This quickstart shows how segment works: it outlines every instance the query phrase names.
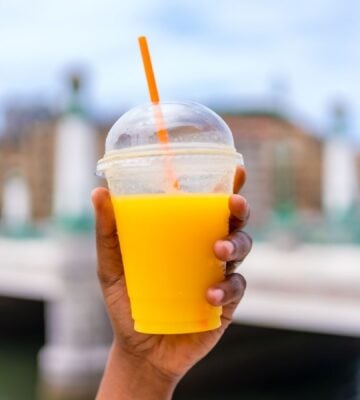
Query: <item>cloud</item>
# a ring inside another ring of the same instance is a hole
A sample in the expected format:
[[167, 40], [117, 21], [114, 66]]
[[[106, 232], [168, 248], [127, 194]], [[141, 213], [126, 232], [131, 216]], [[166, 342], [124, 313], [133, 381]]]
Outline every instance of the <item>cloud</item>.
[[[360, 62], [358, 46], [360, 35], [358, 0], [315, 0], [305, 0], [300, 3], [281, 0], [259, 0], [255, 2], [234, 0], [219, 1], [211, 0], [153, 0], [149, 2], [145, 0], [83, 0], [58, 2], [54, 0], [14, 0], [7, 2], [0, 0], [0, 54], [0, 75], [2, 79], [0, 93], [41, 91], [54, 93], [59, 90], [61, 70], [68, 64], [79, 62], [89, 65], [94, 78], [93, 87], [94, 101], [98, 107], [116, 109], [145, 101], [148, 97], [136, 40], [139, 34], [147, 34], [162, 97], [173, 99], [178, 97], [205, 101], [267, 94], [275, 76], [288, 81], [294, 104], [316, 120], [324, 121], [326, 105], [332, 98], [340, 94], [351, 102], [357, 122], [360, 114], [360, 99], [358, 95]], [[360, 128], [360, 121], [356, 123], [355, 129]]]

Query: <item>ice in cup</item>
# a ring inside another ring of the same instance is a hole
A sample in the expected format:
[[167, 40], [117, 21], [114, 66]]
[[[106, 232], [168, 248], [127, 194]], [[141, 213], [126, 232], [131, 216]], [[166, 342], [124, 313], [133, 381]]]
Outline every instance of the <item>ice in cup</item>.
[[[233, 180], [237, 165], [242, 164], [242, 156], [235, 150], [231, 131], [223, 120], [211, 110], [199, 104], [190, 102], [164, 102], [156, 104], [151, 103], [136, 107], [124, 114], [114, 125], [107, 136], [105, 156], [97, 163], [97, 174], [106, 177], [112, 198], [123, 260], [126, 280], [135, 330], [144, 333], [167, 334], [198, 332], [215, 329], [220, 326], [221, 307], [211, 306], [206, 299], [207, 288], [224, 279], [224, 264], [215, 257], [212, 247], [217, 240], [227, 235], [229, 214], [228, 201], [233, 188]], [[159, 129], [157, 116], [159, 112], [167, 132], [167, 142], [162, 144], [158, 139]]]

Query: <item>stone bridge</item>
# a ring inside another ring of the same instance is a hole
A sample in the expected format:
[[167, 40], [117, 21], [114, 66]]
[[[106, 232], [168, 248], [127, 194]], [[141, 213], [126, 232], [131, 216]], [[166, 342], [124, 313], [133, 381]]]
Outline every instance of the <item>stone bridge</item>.
[[[46, 343], [39, 355], [39, 367], [41, 380], [53, 391], [91, 390], [95, 390], [104, 366], [109, 345], [111, 341], [111, 332], [102, 302], [95, 271], [96, 267], [95, 245], [91, 236], [70, 234], [39, 239], [17, 240], [0, 238], [0, 295], [12, 297], [45, 301], [45, 330]], [[360, 247], [351, 246], [301, 245], [291, 250], [281, 250], [270, 244], [255, 243], [253, 251], [240, 269], [248, 281], [247, 293], [235, 315], [235, 322], [249, 325], [291, 329], [349, 336], [360, 337]]]

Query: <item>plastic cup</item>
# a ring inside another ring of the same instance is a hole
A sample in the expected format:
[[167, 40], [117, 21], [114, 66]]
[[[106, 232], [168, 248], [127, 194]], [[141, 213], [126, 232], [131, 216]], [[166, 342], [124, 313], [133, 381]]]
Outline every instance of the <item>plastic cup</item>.
[[[105, 156], [97, 163], [97, 174], [106, 177], [112, 198], [123, 261], [126, 280], [135, 330], [144, 333], [167, 334], [198, 332], [216, 329], [221, 325], [221, 307], [211, 306], [206, 299], [206, 292], [209, 287], [224, 279], [224, 263], [216, 259], [212, 249], [215, 241], [227, 235], [229, 214], [228, 200], [233, 188], [233, 182], [236, 166], [243, 163], [241, 155], [235, 150], [231, 131], [222, 119], [209, 109], [199, 104], [190, 102], [164, 102], [157, 104], [148, 104], [136, 107], [124, 114], [114, 125], [107, 136]], [[159, 143], [157, 135], [157, 122], [154, 116], [158, 114], [159, 108], [168, 134], [168, 143]], [[176, 178], [176, 185], [171, 181]]]

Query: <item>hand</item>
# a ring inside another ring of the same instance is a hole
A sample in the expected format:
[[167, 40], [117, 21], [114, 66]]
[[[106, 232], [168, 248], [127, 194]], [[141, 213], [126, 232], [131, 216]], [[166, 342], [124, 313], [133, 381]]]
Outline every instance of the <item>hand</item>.
[[[199, 333], [175, 335], [151, 335], [134, 332], [121, 255], [110, 195], [107, 189], [98, 188], [93, 191], [92, 197], [96, 218], [96, 231], [98, 262], [98, 274], [104, 297], [114, 334], [114, 340], [107, 368], [97, 398], [109, 400], [120, 398], [125, 399], [169, 399], [177, 383], [189, 369], [213, 348], [231, 322], [234, 311], [243, 296], [246, 284], [245, 280], [241, 275], [234, 273], [235, 261], [242, 261], [251, 250], [251, 238], [241, 230], [245, 225], [249, 216], [249, 208], [246, 201], [242, 196], [235, 194], [230, 197], [229, 206], [231, 214], [229, 236], [214, 243], [214, 252], [217, 258], [227, 262], [226, 277], [224, 281], [208, 289], [207, 301], [214, 306], [223, 306], [222, 321], [221, 327], [215, 330]], [[243, 168], [238, 168], [234, 185], [234, 192], [238, 193], [245, 180], [245, 172]]]

